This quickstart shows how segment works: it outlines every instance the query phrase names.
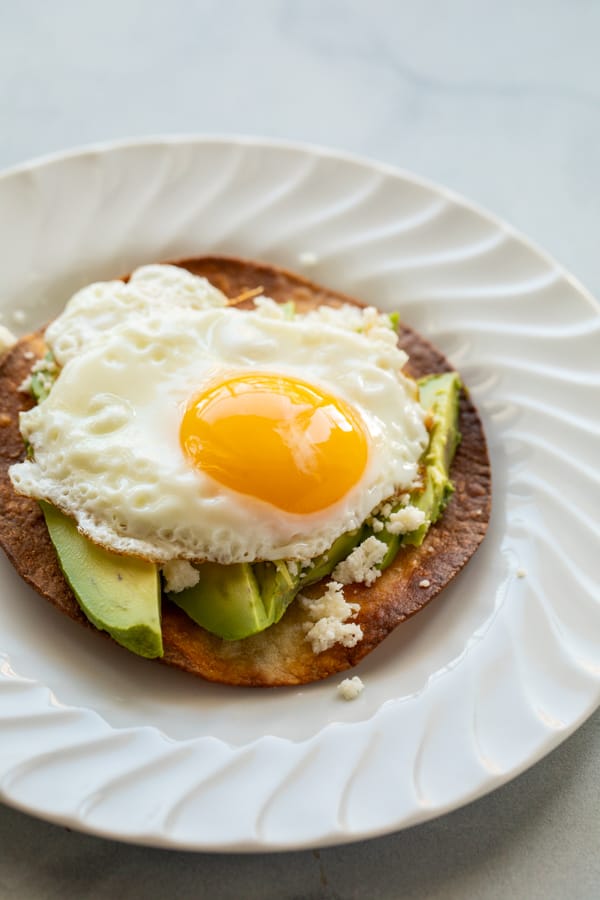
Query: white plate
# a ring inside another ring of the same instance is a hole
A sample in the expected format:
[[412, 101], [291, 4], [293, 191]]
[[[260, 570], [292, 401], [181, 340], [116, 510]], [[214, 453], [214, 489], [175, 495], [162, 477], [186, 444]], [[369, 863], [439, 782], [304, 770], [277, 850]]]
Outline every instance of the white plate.
[[[62, 617], [24, 586], [5, 559], [1, 559], [0, 640], [0, 797], [9, 804], [71, 827], [145, 844], [212, 850], [259, 850], [321, 846], [386, 833], [460, 806], [511, 778], [556, 746], [597, 707], [600, 690], [600, 619], [594, 581], [597, 572], [599, 317], [594, 301], [561, 268], [499, 222], [438, 187], [388, 168], [318, 149], [251, 140], [179, 138], [105, 146], [36, 162], [0, 176], [1, 292], [5, 324], [14, 327], [18, 309], [27, 329], [53, 316], [73, 290], [95, 279], [115, 276], [145, 262], [215, 251], [259, 258], [309, 273], [314, 279], [389, 309], [400, 307], [404, 319], [442, 348], [461, 371], [484, 418], [493, 464], [495, 509], [487, 539], [467, 568], [434, 604], [400, 628], [357, 668], [367, 687], [359, 699], [347, 704], [335, 693], [340, 677], [301, 689], [246, 690], [215, 686], [135, 658]], [[307, 268], [305, 253], [318, 256]]]

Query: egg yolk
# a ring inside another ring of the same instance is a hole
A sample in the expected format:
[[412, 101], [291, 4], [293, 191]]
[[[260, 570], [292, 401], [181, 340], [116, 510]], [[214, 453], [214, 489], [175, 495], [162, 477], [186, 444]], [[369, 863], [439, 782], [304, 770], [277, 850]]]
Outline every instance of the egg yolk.
[[365, 426], [357, 413], [349, 404], [319, 388], [287, 376], [254, 372], [232, 377], [209, 386], [188, 405], [181, 423], [180, 440], [183, 451], [194, 466], [228, 488], [264, 501], [290, 513], [305, 514], [324, 509], [341, 499], [359, 480], [366, 466], [368, 454], [368, 442]]

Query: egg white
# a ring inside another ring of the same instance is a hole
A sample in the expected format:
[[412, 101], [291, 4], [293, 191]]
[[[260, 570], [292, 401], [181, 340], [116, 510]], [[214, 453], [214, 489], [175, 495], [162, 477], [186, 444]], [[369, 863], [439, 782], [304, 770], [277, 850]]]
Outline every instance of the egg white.
[[[323, 553], [339, 535], [360, 525], [383, 499], [410, 488], [418, 474], [418, 461], [428, 441], [422, 409], [415, 398], [414, 383], [400, 372], [408, 357], [398, 348], [387, 318], [370, 309], [324, 307], [293, 318], [280, 304], [262, 297], [249, 313], [225, 305], [225, 298], [204, 280], [174, 267], [151, 266], [137, 271], [127, 285], [117, 281], [91, 286], [74, 297], [63, 314], [47, 329], [46, 341], [63, 368], [47, 399], [21, 416], [21, 432], [33, 449], [33, 458], [11, 467], [10, 474], [17, 491], [52, 503], [76, 519], [83, 533], [107, 548], [161, 562], [173, 559], [212, 560], [224, 563], [284, 558], [305, 560]], [[368, 433], [369, 459], [362, 478], [338, 503], [308, 516], [289, 513], [249, 496], [227, 489], [193, 467], [180, 449], [179, 432], [183, 410], [207, 383], [246, 371], [264, 371], [299, 378], [349, 402], [362, 417]]]

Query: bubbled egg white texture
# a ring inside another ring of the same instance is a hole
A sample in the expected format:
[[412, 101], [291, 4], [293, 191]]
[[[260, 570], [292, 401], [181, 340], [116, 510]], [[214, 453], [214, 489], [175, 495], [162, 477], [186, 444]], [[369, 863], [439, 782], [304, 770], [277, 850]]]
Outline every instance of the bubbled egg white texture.
[[[46, 340], [62, 369], [47, 399], [21, 416], [21, 432], [33, 449], [33, 458], [11, 467], [10, 475], [18, 492], [51, 502], [76, 519], [81, 530], [98, 544], [160, 562], [176, 558], [216, 560], [223, 563], [282, 558], [305, 560], [323, 553], [339, 535], [358, 526], [381, 501], [414, 483], [427, 438], [423, 412], [415, 398], [414, 383], [399, 373], [407, 357], [398, 347], [387, 316], [349, 306], [334, 309], [326, 307], [301, 315], [263, 297], [252, 312], [226, 305], [226, 298], [206, 281], [174, 266], [149, 266], [138, 270], [127, 284], [118, 281], [92, 285], [77, 294], [47, 330]], [[227, 408], [235, 384], [258, 380], [263, 392], [275, 384], [284, 401], [296, 390], [318, 392], [329, 416], [325, 430], [338, 428], [341, 443], [365, 458], [350, 464], [336, 494], [336, 482], [347, 461], [319, 455], [307, 462], [292, 446], [293, 466], [272, 479], [273, 496], [254, 487], [252, 470], [244, 482], [245, 460], [254, 458], [258, 463], [286, 427], [270, 419], [273, 435], [254, 432], [256, 408], [242, 410], [234, 422], [251, 424], [227, 446], [232, 469], [242, 473], [235, 487], [194, 462], [182, 444], [182, 423], [195, 402], [216, 385]], [[307, 475], [323, 482], [323, 498], [304, 509], [302, 486]], [[297, 505], [289, 504], [283, 478], [299, 488]]]

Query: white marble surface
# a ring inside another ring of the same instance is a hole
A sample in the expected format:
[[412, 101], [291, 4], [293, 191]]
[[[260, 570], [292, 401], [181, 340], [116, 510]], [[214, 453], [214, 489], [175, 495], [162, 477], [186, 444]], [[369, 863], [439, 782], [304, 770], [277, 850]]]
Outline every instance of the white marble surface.
[[[597, 47], [600, 30], [600, 4], [586, 0], [411, 2], [340, 0], [223, 0], [174, 0], [164, 5], [132, 0], [72, 3], [26, 0], [0, 7], [0, 168], [34, 156], [98, 140], [161, 133], [246, 133], [310, 141], [380, 159], [437, 180], [504, 217], [559, 259], [598, 296], [600, 292], [600, 265], [597, 252], [600, 184], [600, 66]], [[129, 897], [363, 898], [406, 898], [595, 897], [600, 876], [598, 804], [600, 721], [597, 714], [561, 747], [511, 784], [457, 812], [411, 830], [355, 846], [269, 857], [195, 855], [132, 847], [66, 831], [0, 806], [0, 897], [49, 898], [69, 896], [104, 898], [120, 892]]]

